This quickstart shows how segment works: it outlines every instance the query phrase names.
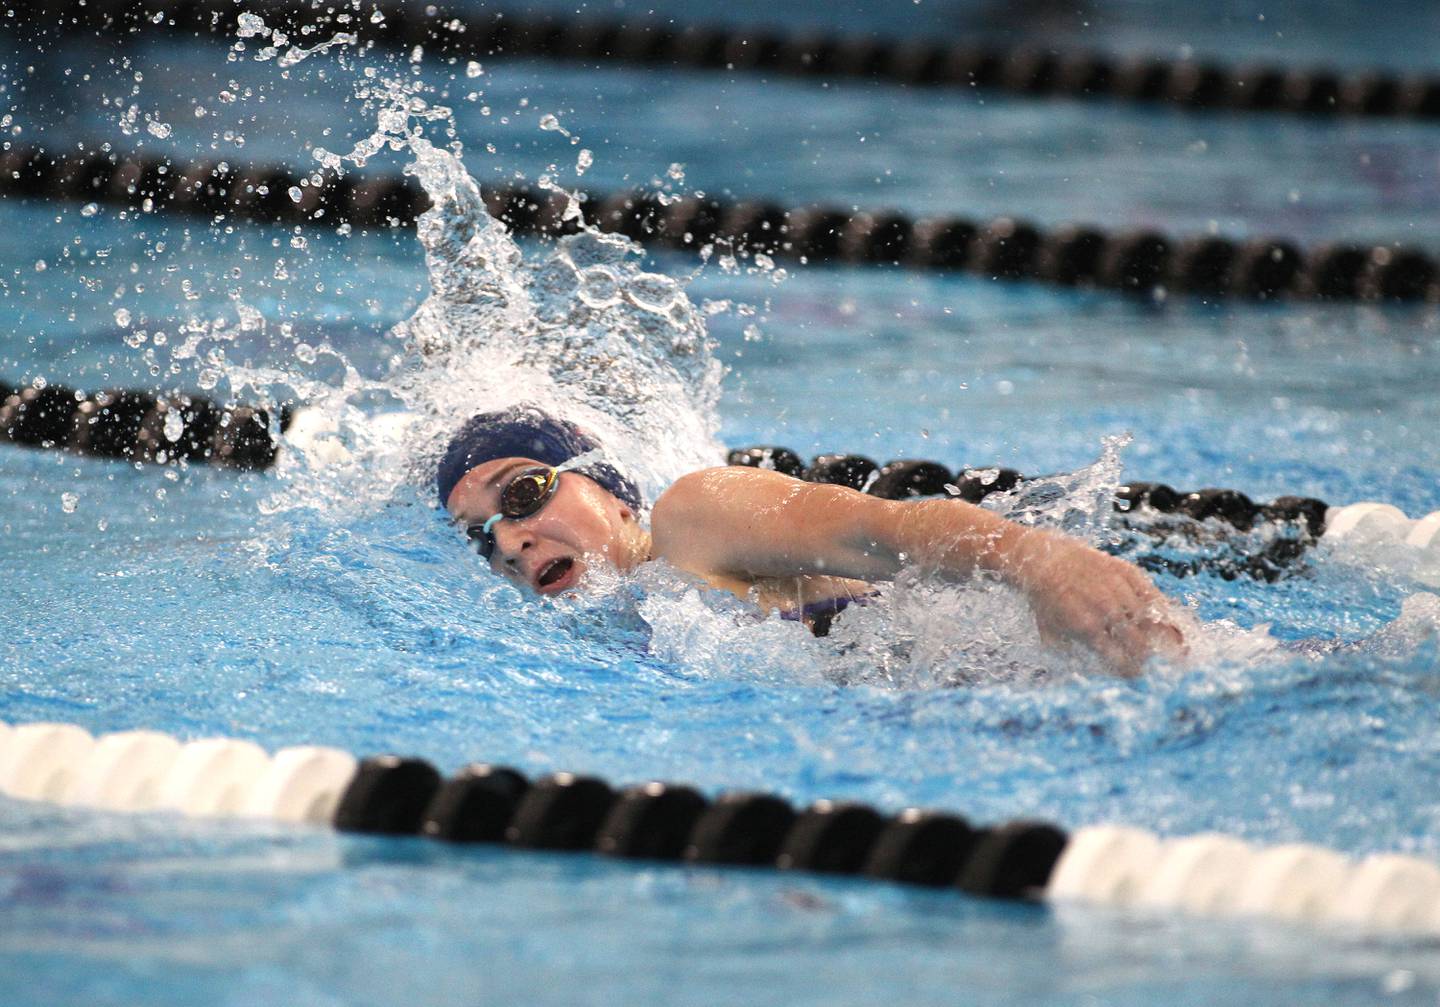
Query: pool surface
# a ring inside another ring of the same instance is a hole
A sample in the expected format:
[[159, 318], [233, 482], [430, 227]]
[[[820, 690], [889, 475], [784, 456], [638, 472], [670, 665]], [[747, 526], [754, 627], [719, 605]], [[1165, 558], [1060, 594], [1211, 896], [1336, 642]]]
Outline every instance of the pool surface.
[[[1195, 665], [1122, 682], [1041, 649], [1022, 602], [994, 589], [901, 584], [881, 605], [845, 614], [825, 641], [653, 571], [582, 601], [526, 602], [482, 568], [434, 508], [427, 461], [476, 395], [576, 394], [601, 422], [632, 431], [619, 450], [651, 488], [740, 444], [1080, 474], [1077, 508], [1125, 478], [1348, 502], [1383, 499], [1416, 516], [1440, 508], [1440, 348], [1434, 307], [1158, 302], [893, 269], [769, 268], [579, 246], [626, 290], [662, 298], [663, 312], [569, 282], [550, 245], [521, 244], [525, 261], [484, 274], [428, 272], [417, 236], [219, 225], [159, 214], [123, 220], [114, 207], [0, 201], [0, 377], [75, 385], [197, 389], [246, 401], [297, 397], [334, 416], [356, 462], [331, 467], [293, 447], [271, 473], [160, 469], [39, 451], [0, 449], [0, 721], [72, 721], [95, 733], [133, 728], [425, 756], [446, 772], [473, 761], [728, 789], [953, 809], [980, 823], [1033, 816], [1071, 827], [1119, 821], [1170, 835], [1215, 830], [1260, 843], [1311, 841], [1354, 855], [1393, 850], [1440, 859], [1438, 627], [1420, 617], [1392, 624], [1426, 581], [1403, 549], [1320, 545], [1297, 574], [1274, 583], [1160, 575], [1156, 582], [1203, 621]], [[0, 799], [0, 1004], [547, 1004], [552, 1003], [1433, 1004], [1440, 993], [1440, 950], [1431, 942], [1065, 907], [1062, 911], [820, 877], [647, 865], [157, 815], [121, 816]], [[1325, 122], [665, 71], [496, 61], [479, 76], [422, 61], [415, 78], [446, 89], [466, 167], [480, 184], [548, 174], [573, 187], [578, 150], [595, 152], [582, 182], [600, 189], [650, 183], [780, 199], [1196, 231], [1440, 245], [1433, 211], [1440, 127], [1400, 122]], [[0, 35], [5, 105], [26, 142], [87, 143], [313, 166], [313, 146], [343, 153], [376, 128], [376, 110], [353, 97], [366, 65], [408, 78], [405, 58], [316, 56], [288, 70], [155, 35], [115, 46], [35, 39]], [[1275, 58], [1434, 70], [1430, 8], [1400, 4], [1374, 20], [1294, 1], [1265, 14], [1284, 41], [1257, 34], [1254, 10], [1232, 3], [1185, 4], [1163, 28], [1147, 4], [1098, 4], [1084, 39], [1099, 47], [1247, 58], [1274, 44]], [[1065, 38], [1070, 14], [931, 3], [851, 11], [854, 29]], [[815, 23], [804, 5], [732, 4], [726, 14], [689, 1], [659, 11], [681, 19]], [[439, 276], [501, 284], [505, 310], [425, 301]], [[1300, 639], [1356, 641], [1379, 635], [1370, 648], [1309, 659], [1279, 646]], [[594, 368], [605, 358], [644, 393], [607, 403]], [[420, 418], [407, 436], [387, 442], [373, 418], [407, 409]], [[362, 170], [397, 172], [414, 155], [387, 149]], [[534, 317], [586, 339], [527, 339]], [[549, 113], [580, 140], [539, 128]], [[684, 293], [638, 271], [685, 280]]]

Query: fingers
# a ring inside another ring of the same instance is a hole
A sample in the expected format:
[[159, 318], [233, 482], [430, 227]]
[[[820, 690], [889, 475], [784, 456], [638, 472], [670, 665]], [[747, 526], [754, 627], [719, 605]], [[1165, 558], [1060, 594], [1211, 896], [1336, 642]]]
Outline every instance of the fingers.
[[1129, 677], [1137, 676], [1152, 655], [1174, 660], [1187, 654], [1186, 642], [1169, 601], [1140, 569], [1122, 560], [1083, 549], [1084, 562], [1064, 567], [1037, 601], [1037, 622], [1044, 643], [1078, 643], [1096, 654], [1118, 674]]
[[1118, 673], [1126, 677], [1137, 676], [1152, 656], [1175, 660], [1186, 653], [1183, 633], [1170, 617], [1168, 602], [1136, 597], [1132, 599], [1115, 598], [1110, 604], [1102, 603], [1070, 624], [1070, 637], [1092, 650]]

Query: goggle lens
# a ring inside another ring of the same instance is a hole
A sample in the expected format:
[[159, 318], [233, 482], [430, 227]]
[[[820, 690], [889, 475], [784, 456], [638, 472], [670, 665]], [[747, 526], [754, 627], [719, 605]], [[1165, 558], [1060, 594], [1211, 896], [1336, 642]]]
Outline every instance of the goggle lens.
[[556, 479], [555, 469], [525, 471], [509, 482], [502, 492], [500, 500], [500, 512], [504, 517], [515, 519], [527, 517], [537, 512], [548, 499]]
[[551, 468], [534, 468], [523, 471], [510, 480], [500, 493], [500, 512], [483, 524], [471, 525], [465, 530], [471, 549], [488, 562], [493, 554], [496, 544], [491, 527], [499, 518], [521, 519], [534, 515], [546, 504], [558, 486], [558, 470]]

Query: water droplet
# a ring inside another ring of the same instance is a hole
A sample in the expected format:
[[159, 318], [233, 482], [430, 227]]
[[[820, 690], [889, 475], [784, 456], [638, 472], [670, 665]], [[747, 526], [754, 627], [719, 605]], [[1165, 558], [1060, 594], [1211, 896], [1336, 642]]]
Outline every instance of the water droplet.
[[237, 16], [237, 37], [246, 38], [258, 35], [269, 35], [269, 30], [260, 16], [248, 12], [243, 12]]
[[84, 217], [94, 217], [99, 211], [98, 204], [91, 202], [93, 203], [87, 203], [81, 210], [81, 215]]
[[557, 132], [564, 136], [569, 137], [571, 133], [563, 127], [555, 115], [547, 113], [541, 117], [539, 125], [542, 130]]
[[61, 495], [61, 501], [62, 509], [65, 513], [70, 514], [75, 512], [78, 506], [79, 498], [77, 494], [70, 492], [66, 492]]
[[474, 61], [469, 61], [466, 67], [466, 76], [469, 78], [475, 78], [483, 74], [483, 68], [481, 64]]
[[288, 190], [288, 195], [293, 202], [298, 204], [303, 198], [304, 193], [299, 186], [291, 186]]
[[372, 12], [370, 19], [370, 23], [375, 24], [379, 24], [384, 22], [385, 18], [384, 14], [378, 9], [377, 9]]
[[179, 411], [173, 408], [167, 411], [163, 431], [165, 438], [172, 443], [178, 441], [184, 430], [184, 422]]

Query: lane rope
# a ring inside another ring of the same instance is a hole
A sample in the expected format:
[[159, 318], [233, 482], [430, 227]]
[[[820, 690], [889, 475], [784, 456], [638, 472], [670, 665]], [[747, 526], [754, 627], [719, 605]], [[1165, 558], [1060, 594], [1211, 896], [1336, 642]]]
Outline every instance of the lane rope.
[[[959, 272], [999, 281], [1026, 281], [1113, 291], [1154, 301], [1184, 293], [1209, 302], [1223, 299], [1406, 302], [1440, 301], [1440, 264], [1428, 253], [1397, 242], [1365, 246], [1331, 242], [1306, 251], [1285, 238], [1232, 239], [1211, 235], [1173, 237], [1147, 227], [1113, 233], [1084, 224], [1047, 229], [1013, 216], [986, 222], [963, 217], [914, 218], [896, 211], [814, 206], [788, 208], [765, 200], [683, 197], [663, 202], [653, 190], [581, 194], [584, 222], [605, 232], [620, 233], [644, 245], [693, 252], [718, 243], [744, 254], [759, 254], [810, 264], [836, 263]], [[244, 220], [289, 226], [308, 224], [382, 229], [411, 226], [430, 203], [419, 183], [405, 176], [340, 176], [298, 172], [276, 165], [245, 165], [87, 151], [63, 154], [7, 141], [0, 145], [0, 195], [115, 205], [137, 213], [178, 212], [219, 220]], [[482, 186], [487, 210], [517, 235], [551, 237], [575, 232], [579, 224], [565, 216], [567, 194], [526, 186]]]
[[[473, 10], [430, 4], [369, 4], [371, 15], [335, 17], [333, 8], [321, 17], [272, 0], [253, 0], [245, 5], [250, 12], [315, 29], [318, 22], [396, 47], [422, 46], [438, 56], [469, 60], [515, 57], [809, 77], [852, 78], [915, 87], [993, 90], [1024, 98], [1070, 98], [1170, 104], [1190, 110], [1285, 113], [1324, 117], [1440, 118], [1440, 78], [1425, 74], [1399, 74], [1378, 70], [1343, 71], [1322, 67], [1289, 67], [1266, 63], [1229, 64], [1207, 59], [1176, 59], [1155, 55], [1122, 56], [1034, 44], [1006, 45], [788, 31], [759, 27], [731, 27], [508, 13], [476, 17]], [[84, 30], [104, 35], [167, 31], [197, 38], [230, 32], [235, 8], [185, 0], [149, 4], [142, 10], [120, 0], [96, 0], [60, 11], [33, 0], [13, 0], [7, 5], [27, 26], [45, 28], [47, 19], [67, 33]]]
[[482, 763], [468, 764], [447, 778], [426, 760], [389, 754], [360, 759], [334, 748], [295, 745], [271, 754], [252, 742], [224, 737], [181, 742], [158, 731], [138, 730], [95, 736], [73, 723], [0, 724], [0, 792], [12, 798], [119, 812], [173, 813], [193, 817], [257, 818], [354, 832], [703, 865], [733, 865], [860, 877], [1002, 899], [1123, 907], [1130, 911], [1215, 917], [1261, 917], [1298, 924], [1416, 935], [1440, 935], [1440, 868], [1421, 858], [1381, 853], [1358, 861], [1322, 847], [1296, 844], [1262, 847], [1216, 833], [1164, 838], [1134, 827], [1099, 825], [1069, 834], [1051, 823], [1022, 819], [982, 828], [953, 813], [911, 807], [890, 815], [857, 802], [820, 800], [801, 810], [774, 794], [726, 791], [711, 800], [692, 787], [655, 781], [617, 788], [594, 776], [559, 771], [533, 780], [512, 768]]
[[[265, 469], [273, 463], [277, 452], [268, 410], [243, 406], [222, 406], [200, 395], [157, 396], [144, 391], [114, 390], [89, 393], [58, 385], [15, 387], [0, 382], [0, 442], [25, 447], [65, 450], [80, 454], [126, 460], [137, 463], [205, 463], [240, 469]], [[287, 425], [289, 413], [282, 410], [281, 429]]]

